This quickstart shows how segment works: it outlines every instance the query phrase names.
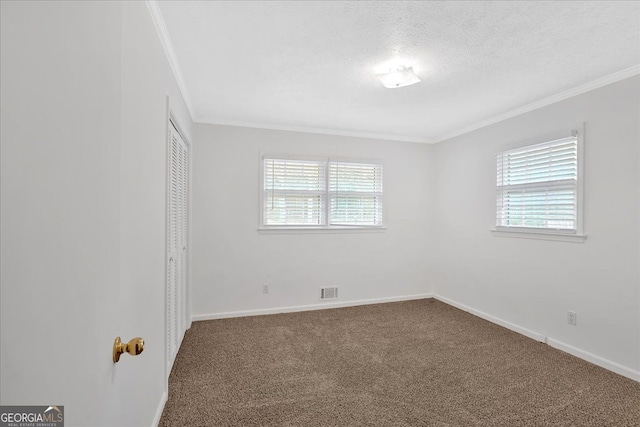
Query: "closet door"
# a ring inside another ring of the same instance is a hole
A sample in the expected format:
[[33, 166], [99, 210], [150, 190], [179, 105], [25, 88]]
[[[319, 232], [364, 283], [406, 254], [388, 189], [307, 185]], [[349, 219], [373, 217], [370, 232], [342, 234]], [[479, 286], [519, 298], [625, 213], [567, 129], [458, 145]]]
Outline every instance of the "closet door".
[[189, 203], [188, 201], [189, 163], [188, 146], [178, 133], [178, 197], [177, 234], [177, 286], [176, 319], [178, 334], [178, 347], [186, 328], [187, 324], [186, 320], [187, 286], [187, 276], [188, 268], [187, 264], [188, 234]]
[[189, 187], [189, 153], [187, 145], [175, 126], [171, 122], [170, 135], [169, 154], [167, 232], [167, 314], [167, 367], [169, 373], [179, 348], [187, 325], [187, 313], [188, 249]]
[[181, 164], [182, 162], [181, 174], [182, 178], [180, 182], [182, 214], [180, 223], [179, 244], [179, 254], [178, 254], [180, 273], [180, 299], [179, 316], [178, 316], [181, 334], [183, 335], [186, 330], [188, 323], [187, 317], [188, 313], [187, 308], [188, 294], [188, 234], [189, 226], [188, 222], [189, 218], [189, 191], [190, 171], [189, 152], [188, 147], [184, 141], [180, 137], [179, 152], [181, 155]]

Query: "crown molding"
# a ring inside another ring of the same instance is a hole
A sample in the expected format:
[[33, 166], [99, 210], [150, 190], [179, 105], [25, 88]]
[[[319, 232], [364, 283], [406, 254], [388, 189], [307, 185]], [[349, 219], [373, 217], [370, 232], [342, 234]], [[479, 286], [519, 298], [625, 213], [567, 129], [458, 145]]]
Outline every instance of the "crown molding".
[[540, 108], [593, 90], [624, 79], [640, 74], [640, 65], [636, 65], [576, 87], [542, 99], [515, 109], [489, 118], [434, 139], [432, 143], [438, 143], [502, 121]]
[[622, 70], [587, 83], [506, 112], [489, 118], [434, 139], [416, 137], [355, 131], [349, 131], [320, 128], [303, 127], [238, 121], [232, 121], [202, 118], [198, 118], [195, 122], [220, 125], [277, 130], [354, 137], [385, 140], [405, 142], [435, 144], [505, 120], [558, 102], [599, 88], [636, 75], [640, 74], [640, 64]]
[[180, 67], [163, 17], [158, 2], [155, 0], [146, 0], [145, 2], [150, 14], [158, 34], [166, 56], [175, 78], [191, 118], [194, 122], [195, 111]]
[[404, 142], [432, 144], [441, 142], [540, 108], [590, 91], [624, 79], [640, 74], [640, 64], [633, 66], [573, 88], [489, 118], [433, 139], [427, 138], [370, 132], [340, 130], [324, 128], [318, 128], [237, 121], [212, 119], [200, 117], [196, 118], [195, 111], [164, 20], [157, 0], [147, 0], [145, 1], [160, 39], [170, 66], [172, 70], [192, 121], [199, 123], [230, 126], [320, 134], [363, 138]]
[[287, 131], [304, 133], [330, 135], [362, 138], [413, 143], [424, 143], [429, 144], [433, 142], [429, 139], [398, 135], [356, 131], [340, 130], [324, 128], [317, 128], [296, 126], [280, 125], [261, 123], [200, 118], [194, 121], [198, 123], [229, 126], [261, 129]]

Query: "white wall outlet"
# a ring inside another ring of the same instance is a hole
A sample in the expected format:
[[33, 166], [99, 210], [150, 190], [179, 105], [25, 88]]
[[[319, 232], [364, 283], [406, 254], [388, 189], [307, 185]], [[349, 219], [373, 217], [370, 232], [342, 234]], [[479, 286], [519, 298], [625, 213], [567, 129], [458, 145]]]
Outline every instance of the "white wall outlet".
[[265, 294], [269, 294], [269, 286], [268, 284], [264, 284], [262, 288], [262, 293]]
[[570, 325], [576, 326], [577, 322], [577, 313], [573, 311], [568, 311], [568, 315], [567, 320]]

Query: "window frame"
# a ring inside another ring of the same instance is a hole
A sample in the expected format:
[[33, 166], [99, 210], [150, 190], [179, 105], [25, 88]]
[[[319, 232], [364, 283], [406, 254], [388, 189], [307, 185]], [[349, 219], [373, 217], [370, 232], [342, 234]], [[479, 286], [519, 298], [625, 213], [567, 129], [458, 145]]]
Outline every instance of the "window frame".
[[[383, 175], [382, 210], [382, 222], [378, 225], [330, 225], [330, 202], [331, 192], [329, 187], [330, 183], [330, 163], [337, 162], [357, 163], [381, 166], [384, 174], [385, 165], [383, 161], [379, 159], [371, 159], [343, 157], [325, 156], [294, 155], [290, 154], [283, 155], [275, 154], [261, 153], [259, 160], [259, 207], [258, 232], [262, 234], [317, 233], [355, 233], [386, 232], [386, 222], [384, 188], [384, 175]], [[265, 200], [265, 193], [264, 182], [265, 170], [264, 163], [265, 159], [312, 161], [323, 162], [325, 170], [324, 176], [325, 182], [323, 214], [325, 220], [325, 224], [319, 225], [269, 225], [265, 224], [264, 206]]]
[[576, 197], [576, 228], [567, 230], [557, 229], [501, 226], [497, 225], [498, 207], [495, 192], [493, 201], [495, 205], [493, 219], [494, 225], [490, 230], [493, 235], [499, 237], [511, 237], [583, 243], [586, 238], [584, 230], [584, 122], [570, 128], [550, 133], [502, 146], [495, 152], [493, 157], [494, 173], [497, 173], [496, 158], [505, 152], [554, 141], [573, 136], [577, 137], [577, 162]]

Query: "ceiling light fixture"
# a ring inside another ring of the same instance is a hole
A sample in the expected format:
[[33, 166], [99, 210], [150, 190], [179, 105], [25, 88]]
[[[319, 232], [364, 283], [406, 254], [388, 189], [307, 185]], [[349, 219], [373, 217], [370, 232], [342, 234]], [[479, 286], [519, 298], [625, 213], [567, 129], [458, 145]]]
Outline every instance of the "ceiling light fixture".
[[412, 85], [417, 83], [421, 81], [415, 73], [412, 67], [399, 66], [395, 70], [391, 70], [387, 73], [375, 74], [378, 78], [386, 88], [397, 88]]

